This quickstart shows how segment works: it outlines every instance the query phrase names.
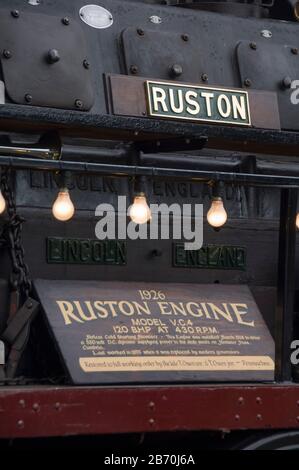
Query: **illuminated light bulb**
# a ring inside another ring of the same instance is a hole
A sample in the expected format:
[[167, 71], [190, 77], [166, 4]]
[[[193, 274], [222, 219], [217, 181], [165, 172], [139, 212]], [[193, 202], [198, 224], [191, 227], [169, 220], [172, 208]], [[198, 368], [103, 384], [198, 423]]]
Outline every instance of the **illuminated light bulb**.
[[70, 197], [69, 192], [67, 188], [64, 188], [59, 191], [57, 198], [54, 203], [53, 206], [52, 211], [55, 218], [60, 221], [66, 221], [70, 220], [73, 216], [75, 211], [75, 209]]
[[207, 214], [207, 218], [208, 222], [211, 226], [215, 228], [219, 228], [221, 227], [226, 223], [227, 219], [227, 213], [224, 207], [222, 198], [220, 197], [214, 197], [210, 208]]
[[147, 203], [146, 196], [142, 193], [138, 194], [140, 195], [135, 196], [134, 201], [130, 208], [129, 209], [129, 215], [132, 221], [137, 224], [143, 224], [147, 222], [151, 219], [151, 211]]
[[299, 228], [299, 213], [297, 213], [296, 220], [296, 226], [298, 230]]
[[1, 189], [0, 191], [0, 214], [4, 213], [4, 212], [6, 208], [6, 202], [2, 194]]

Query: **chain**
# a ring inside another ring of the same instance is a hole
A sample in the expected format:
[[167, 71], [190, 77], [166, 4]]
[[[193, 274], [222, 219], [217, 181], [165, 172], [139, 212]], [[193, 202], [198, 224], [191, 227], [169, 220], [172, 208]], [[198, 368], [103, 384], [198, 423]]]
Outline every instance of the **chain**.
[[22, 243], [22, 227], [25, 219], [18, 214], [17, 214], [15, 198], [10, 184], [11, 176], [11, 170], [5, 170], [1, 176], [1, 185], [2, 193], [6, 201], [8, 218], [2, 229], [2, 233], [0, 233], [0, 246], [4, 246], [9, 249], [12, 265], [12, 272], [10, 281], [12, 290], [20, 292], [23, 302], [27, 299], [31, 290], [31, 282], [29, 278], [29, 270], [27, 265], [24, 260], [24, 249]]

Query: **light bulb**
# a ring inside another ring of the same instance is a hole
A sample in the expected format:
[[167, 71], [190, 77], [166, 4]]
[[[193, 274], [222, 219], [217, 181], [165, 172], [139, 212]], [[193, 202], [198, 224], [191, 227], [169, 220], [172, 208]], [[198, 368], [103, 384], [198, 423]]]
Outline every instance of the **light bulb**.
[[137, 224], [143, 224], [147, 222], [151, 219], [151, 211], [147, 203], [147, 201], [145, 195], [141, 193], [141, 194], [135, 196], [134, 201], [130, 208], [129, 209], [129, 215], [132, 221]]
[[222, 198], [220, 197], [214, 197], [210, 208], [207, 214], [207, 218], [208, 222], [211, 226], [215, 228], [219, 228], [221, 227], [226, 223], [227, 219], [227, 213], [224, 207]]
[[71, 219], [74, 215], [75, 209], [70, 197], [69, 192], [67, 188], [62, 188], [59, 192], [57, 197], [53, 205], [52, 211], [54, 216], [57, 220], [63, 221], [67, 221]]
[[6, 202], [2, 194], [1, 189], [0, 190], [0, 214], [4, 213], [4, 212], [6, 208]]
[[299, 213], [297, 213], [296, 220], [296, 226], [298, 230], [299, 228]]

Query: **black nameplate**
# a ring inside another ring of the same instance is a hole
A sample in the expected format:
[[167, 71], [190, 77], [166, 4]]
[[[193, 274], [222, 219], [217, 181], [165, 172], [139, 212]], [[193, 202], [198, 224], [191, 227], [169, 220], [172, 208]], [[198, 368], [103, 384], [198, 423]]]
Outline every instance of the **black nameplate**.
[[239, 246], [215, 245], [208, 245], [203, 247], [199, 250], [184, 250], [184, 243], [173, 243], [173, 267], [180, 267], [214, 269], [245, 270], [246, 266], [246, 248]]
[[77, 384], [124, 383], [158, 383], [214, 381], [274, 381], [274, 343], [248, 287], [237, 285], [216, 285], [83, 281], [55, 281], [39, 280], [34, 283], [49, 326], [71, 380]]
[[126, 242], [124, 241], [107, 240], [103, 241], [90, 239], [63, 238], [56, 237], [47, 239], [47, 263], [70, 264], [78, 264], [121, 265], [125, 265], [127, 256], [126, 251]]

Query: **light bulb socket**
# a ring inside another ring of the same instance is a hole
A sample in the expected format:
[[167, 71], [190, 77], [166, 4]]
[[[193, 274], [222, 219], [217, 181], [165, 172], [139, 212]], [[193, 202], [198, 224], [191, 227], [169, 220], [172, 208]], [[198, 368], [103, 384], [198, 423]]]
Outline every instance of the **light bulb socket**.
[[70, 171], [61, 171], [59, 172], [54, 174], [54, 179], [60, 191], [65, 191], [66, 189], [68, 192], [70, 187], [71, 189], [73, 181], [72, 174]]
[[213, 200], [217, 200], [218, 199], [223, 200], [224, 184], [223, 182], [219, 181], [215, 181], [212, 186], [212, 196]]
[[146, 194], [146, 183], [147, 181], [145, 177], [143, 176], [136, 176], [134, 180], [133, 191], [135, 196], [145, 196]]

